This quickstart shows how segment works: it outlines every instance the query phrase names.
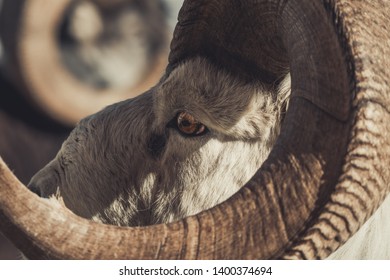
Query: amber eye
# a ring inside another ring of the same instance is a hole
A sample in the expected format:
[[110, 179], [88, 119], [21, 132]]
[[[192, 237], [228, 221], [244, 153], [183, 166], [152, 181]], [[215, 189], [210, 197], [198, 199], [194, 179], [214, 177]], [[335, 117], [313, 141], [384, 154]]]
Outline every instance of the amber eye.
[[204, 134], [208, 131], [207, 127], [198, 121], [190, 114], [186, 112], [179, 112], [176, 118], [176, 124], [179, 131], [185, 135], [190, 136], [199, 136]]

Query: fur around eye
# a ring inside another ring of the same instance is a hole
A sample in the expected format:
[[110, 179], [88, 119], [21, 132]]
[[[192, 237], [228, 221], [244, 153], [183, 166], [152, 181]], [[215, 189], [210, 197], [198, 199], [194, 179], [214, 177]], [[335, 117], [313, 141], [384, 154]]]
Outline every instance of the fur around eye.
[[197, 120], [196, 121], [195, 117], [190, 114], [186, 112], [180, 112], [176, 115], [175, 120], [175, 126], [180, 133], [186, 136], [200, 136], [205, 134], [208, 132], [208, 128], [203, 124]]

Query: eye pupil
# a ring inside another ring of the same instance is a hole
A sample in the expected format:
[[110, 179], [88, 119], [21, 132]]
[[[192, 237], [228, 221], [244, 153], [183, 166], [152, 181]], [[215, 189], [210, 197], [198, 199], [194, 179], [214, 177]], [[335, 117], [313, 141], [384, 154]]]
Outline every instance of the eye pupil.
[[184, 126], [191, 126], [192, 125], [188, 120], [184, 120], [181, 124]]
[[189, 136], [198, 136], [203, 135], [206, 131], [207, 133], [207, 128], [201, 123], [195, 119], [192, 115], [186, 112], [181, 112], [177, 115], [176, 119], [177, 125], [178, 130], [182, 133]]

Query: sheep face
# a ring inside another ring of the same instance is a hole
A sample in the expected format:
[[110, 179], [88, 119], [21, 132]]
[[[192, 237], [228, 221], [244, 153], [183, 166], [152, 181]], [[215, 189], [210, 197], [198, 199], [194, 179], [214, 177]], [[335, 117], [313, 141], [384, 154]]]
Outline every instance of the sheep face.
[[279, 96], [288, 94], [288, 86], [277, 95], [278, 89], [265, 86], [257, 82], [245, 83], [216, 68], [205, 60], [196, 58], [180, 65], [156, 87], [136, 98], [112, 105], [80, 122], [63, 145], [56, 158], [32, 178], [29, 187], [44, 197], [55, 196], [63, 201], [67, 207], [79, 215], [105, 223], [130, 226], [169, 222], [207, 209], [230, 197], [253, 176], [267, 156], [279, 131], [281, 102]]

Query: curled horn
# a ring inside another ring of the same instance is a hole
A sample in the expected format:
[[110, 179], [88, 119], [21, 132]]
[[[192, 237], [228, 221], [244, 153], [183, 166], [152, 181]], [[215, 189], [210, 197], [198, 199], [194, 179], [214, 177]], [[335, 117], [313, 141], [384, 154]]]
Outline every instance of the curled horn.
[[258, 79], [266, 83], [275, 82], [289, 67], [292, 80], [292, 96], [281, 134], [267, 161], [251, 180], [232, 198], [212, 209], [174, 223], [135, 228], [123, 228], [99, 224], [79, 218], [53, 202], [37, 198], [21, 185], [3, 163], [0, 168], [0, 228], [29, 258], [124, 259], [132, 258], [151, 259], [237, 259], [270, 258], [303, 259], [325, 258], [351, 237], [379, 206], [390, 190], [390, 173], [388, 169], [390, 158], [390, 87], [388, 81], [390, 77], [390, 35], [383, 26], [389, 25], [389, 6], [378, 0], [367, 1], [321, 0], [262, 0], [258, 1], [214, 0], [186, 0], [182, 8], [172, 44], [167, 74], [181, 61], [194, 56], [204, 56], [223, 68], [245, 79]]

